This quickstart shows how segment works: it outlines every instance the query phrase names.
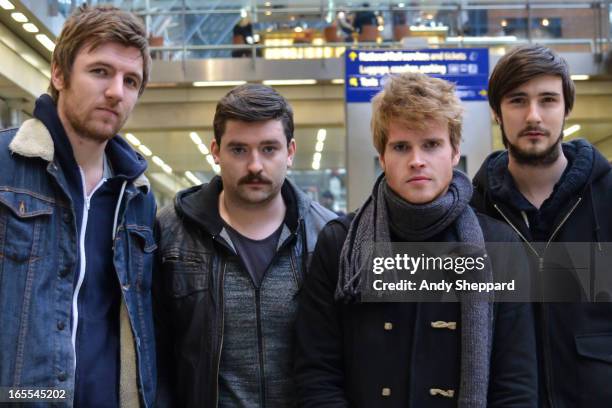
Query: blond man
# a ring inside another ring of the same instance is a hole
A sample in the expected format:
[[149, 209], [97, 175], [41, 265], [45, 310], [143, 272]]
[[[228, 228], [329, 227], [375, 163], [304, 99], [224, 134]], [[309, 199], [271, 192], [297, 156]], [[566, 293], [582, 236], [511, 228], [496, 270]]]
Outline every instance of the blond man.
[[155, 393], [156, 364], [150, 293], [153, 250], [155, 246], [152, 230], [156, 208], [149, 184], [143, 174], [147, 166], [145, 159], [132, 150], [117, 134], [126, 121], [148, 81], [150, 62], [145, 29], [137, 17], [115, 8], [81, 6], [66, 22], [53, 54], [50, 92], [37, 99], [33, 116], [17, 129], [9, 129], [0, 133], [0, 345], [0, 403], [26, 397], [37, 406], [47, 406], [50, 401], [85, 407], [152, 406]]
[[[483, 407], [535, 406], [537, 389], [534, 350], [533, 318], [527, 305], [500, 304], [478, 301], [471, 293], [459, 294], [459, 303], [364, 303], [367, 275], [361, 266], [370, 264], [376, 246], [395, 242], [456, 242], [483, 248], [485, 241], [517, 241], [512, 231], [501, 223], [473, 211], [468, 204], [473, 191], [468, 177], [452, 168], [459, 162], [462, 115], [461, 103], [455, 95], [453, 84], [417, 73], [389, 77], [383, 90], [373, 99], [372, 135], [384, 173], [376, 181], [371, 195], [357, 212], [328, 224], [319, 237], [301, 297], [297, 324], [297, 358], [296, 362], [299, 400], [304, 407]], [[480, 278], [490, 280], [493, 270], [499, 270], [503, 265], [493, 261], [483, 269]]]

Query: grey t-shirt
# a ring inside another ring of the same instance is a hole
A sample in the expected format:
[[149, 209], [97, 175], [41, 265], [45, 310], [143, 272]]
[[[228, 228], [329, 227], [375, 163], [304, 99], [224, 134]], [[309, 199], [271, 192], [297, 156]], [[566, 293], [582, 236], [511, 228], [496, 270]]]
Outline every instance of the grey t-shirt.
[[275, 255], [280, 235], [282, 230], [283, 224], [274, 232], [269, 236], [261, 240], [253, 240], [241, 234], [226, 223], [225, 227], [230, 237], [238, 255], [241, 259], [251, 278], [255, 287], [259, 288], [264, 277], [264, 275]]

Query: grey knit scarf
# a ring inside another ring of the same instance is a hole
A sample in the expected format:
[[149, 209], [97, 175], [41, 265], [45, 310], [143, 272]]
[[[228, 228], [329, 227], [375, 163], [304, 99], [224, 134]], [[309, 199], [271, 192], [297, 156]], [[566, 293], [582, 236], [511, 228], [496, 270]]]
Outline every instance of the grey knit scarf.
[[[345, 302], [359, 301], [360, 296], [361, 271], [371, 266], [375, 243], [391, 242], [391, 231], [397, 236], [407, 241], [423, 242], [452, 227], [459, 242], [472, 244], [484, 251], [484, 238], [476, 215], [468, 204], [472, 195], [472, 186], [468, 177], [459, 171], [454, 171], [453, 178], [447, 192], [432, 202], [424, 205], [412, 205], [398, 196], [389, 188], [383, 174], [376, 182], [372, 194], [357, 213], [351, 224], [340, 255], [340, 273], [335, 295], [337, 300]], [[485, 408], [487, 404], [487, 396], [492, 338], [493, 314], [493, 304], [477, 293], [463, 292], [459, 294], [461, 306], [461, 373], [458, 408]], [[473, 278], [481, 282], [493, 282], [491, 268], [487, 265], [480, 275]]]

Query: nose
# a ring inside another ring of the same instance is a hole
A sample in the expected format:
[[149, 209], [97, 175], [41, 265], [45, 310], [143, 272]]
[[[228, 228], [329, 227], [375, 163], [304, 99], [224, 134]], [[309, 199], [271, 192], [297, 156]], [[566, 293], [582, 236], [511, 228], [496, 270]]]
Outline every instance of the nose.
[[253, 151], [249, 158], [248, 166], [247, 168], [250, 173], [255, 174], [259, 174], [263, 169], [262, 162], [261, 164], [261, 159], [256, 149], [253, 149]]
[[532, 123], [537, 124], [541, 122], [541, 115], [539, 107], [537, 101], [532, 101], [529, 105], [526, 119], [528, 123]]
[[108, 85], [105, 92], [105, 96], [109, 99], [111, 99], [116, 102], [120, 102], [123, 98], [124, 92], [124, 81], [123, 76], [118, 74], [114, 76], [109, 80]]
[[409, 165], [412, 169], [416, 169], [425, 167], [425, 163], [424, 159], [423, 154], [418, 148], [413, 148], [410, 153], [409, 158]]

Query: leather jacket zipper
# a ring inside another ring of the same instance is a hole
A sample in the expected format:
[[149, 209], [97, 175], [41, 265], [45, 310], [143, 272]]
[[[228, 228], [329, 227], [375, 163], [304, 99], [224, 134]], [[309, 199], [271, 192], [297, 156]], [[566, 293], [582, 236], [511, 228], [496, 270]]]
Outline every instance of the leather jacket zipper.
[[221, 316], [220, 321], [220, 333], [221, 333], [218, 350], [216, 371], [215, 376], [217, 383], [215, 390], [215, 407], [218, 407], [219, 403], [219, 380], [220, 364], [223, 345], [224, 333], [224, 301], [223, 290], [224, 278], [227, 265], [225, 261], [220, 261], [222, 262], [221, 269], [221, 274], [219, 283], [220, 303], [220, 312]]

